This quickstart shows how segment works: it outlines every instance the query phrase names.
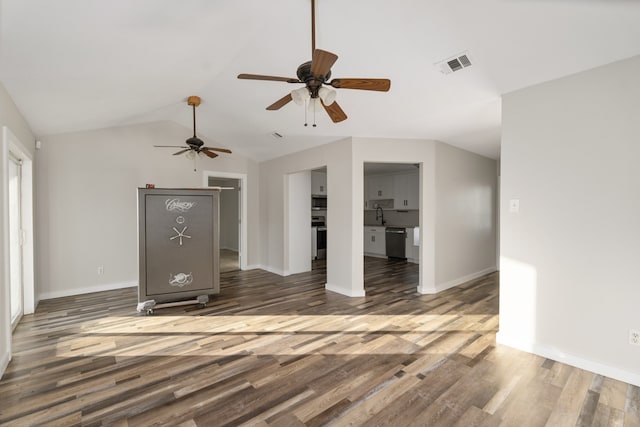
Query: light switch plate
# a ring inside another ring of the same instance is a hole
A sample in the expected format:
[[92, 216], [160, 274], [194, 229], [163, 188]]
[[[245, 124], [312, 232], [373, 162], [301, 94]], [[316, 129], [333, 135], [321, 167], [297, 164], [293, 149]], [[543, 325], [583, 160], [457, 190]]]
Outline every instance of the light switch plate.
[[509, 211], [512, 213], [518, 213], [519, 211], [519, 199], [511, 199], [509, 202]]

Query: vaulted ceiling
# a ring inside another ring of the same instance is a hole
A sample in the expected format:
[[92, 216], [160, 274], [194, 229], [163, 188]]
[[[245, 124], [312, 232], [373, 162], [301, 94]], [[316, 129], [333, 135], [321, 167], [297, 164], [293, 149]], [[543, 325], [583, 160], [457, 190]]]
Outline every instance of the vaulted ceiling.
[[[388, 77], [392, 82], [389, 93], [339, 89], [337, 100], [350, 118], [334, 125], [323, 111], [316, 115], [317, 127], [304, 127], [304, 108], [291, 103], [275, 113], [264, 108], [299, 86], [281, 82], [237, 80], [239, 72], [295, 77], [298, 65], [311, 59], [310, 0], [1, 0], [0, 78], [37, 136], [161, 120], [173, 120], [190, 128], [191, 113], [185, 102], [187, 95], [199, 95], [204, 100], [198, 111], [199, 132], [208, 144], [223, 145], [259, 161], [349, 136], [435, 139], [495, 158], [499, 156], [501, 95], [507, 92], [640, 54], [640, 2], [631, 0], [317, 0], [317, 46], [340, 57], [332, 69], [333, 77]], [[446, 76], [433, 64], [465, 51], [474, 65]], [[283, 134], [284, 138], [274, 139], [272, 132]]]

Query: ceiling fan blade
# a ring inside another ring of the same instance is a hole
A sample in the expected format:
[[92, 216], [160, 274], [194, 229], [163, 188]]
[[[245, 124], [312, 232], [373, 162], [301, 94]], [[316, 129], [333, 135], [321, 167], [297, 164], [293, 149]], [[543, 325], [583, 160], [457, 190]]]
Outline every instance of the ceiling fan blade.
[[239, 79], [261, 80], [272, 81], [280, 81], [290, 83], [303, 83], [299, 79], [295, 78], [282, 77], [276, 76], [259, 75], [255, 74], [240, 74], [236, 77]]
[[325, 110], [331, 119], [334, 123], [338, 123], [347, 119], [346, 113], [344, 112], [336, 101], [328, 106], [323, 103], [322, 104]]
[[337, 88], [356, 89], [363, 90], [382, 91], [384, 92], [389, 91], [391, 82], [389, 79], [379, 79], [357, 78], [346, 78], [342, 79], [338, 78], [339, 79], [334, 79], [329, 83], [332, 87]]
[[338, 56], [330, 52], [319, 49], [316, 49], [313, 54], [312, 62], [311, 67], [311, 71], [314, 76], [326, 76], [329, 72], [331, 68], [338, 58]]
[[205, 148], [204, 148], [199, 152], [203, 153], [207, 156], [211, 158], [219, 157], [218, 156], [218, 154], [209, 151]]
[[183, 146], [179, 146], [161, 145], [154, 145], [154, 147], [167, 148], [188, 148], [190, 147]]
[[228, 149], [211, 147], [202, 147], [203, 151], [204, 150], [216, 151], [225, 153], [232, 154], [232, 151]]
[[292, 97], [290, 93], [289, 93], [282, 98], [270, 105], [270, 106], [266, 107], [266, 110], [274, 111], [272, 110], [278, 110], [291, 101], [292, 101]]
[[175, 153], [172, 154], [174, 155], [179, 155], [189, 151], [191, 150], [188, 148], [186, 149], [184, 149]]

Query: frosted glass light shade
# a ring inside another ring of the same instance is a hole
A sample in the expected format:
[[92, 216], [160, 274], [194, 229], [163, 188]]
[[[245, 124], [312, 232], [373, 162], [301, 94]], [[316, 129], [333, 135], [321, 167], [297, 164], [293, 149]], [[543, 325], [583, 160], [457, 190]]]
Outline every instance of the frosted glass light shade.
[[309, 103], [308, 110], [309, 112], [313, 113], [314, 111], [317, 112], [323, 111], [323, 107], [320, 98], [312, 98]]
[[303, 87], [292, 91], [291, 94], [293, 101], [298, 105], [304, 105], [305, 101], [309, 99], [310, 97], [309, 90], [305, 87]]
[[332, 104], [335, 100], [337, 95], [336, 91], [323, 86], [319, 89], [318, 94], [323, 103], [328, 106]]

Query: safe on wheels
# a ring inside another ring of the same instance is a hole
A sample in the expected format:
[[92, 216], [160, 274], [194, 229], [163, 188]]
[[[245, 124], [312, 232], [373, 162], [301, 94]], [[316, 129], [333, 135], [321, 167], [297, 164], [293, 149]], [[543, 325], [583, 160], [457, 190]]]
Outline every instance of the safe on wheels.
[[138, 188], [138, 199], [139, 269], [138, 311], [152, 314], [154, 309], [169, 306], [192, 304], [206, 305], [209, 299], [208, 295], [219, 293], [219, 189], [160, 189]]

